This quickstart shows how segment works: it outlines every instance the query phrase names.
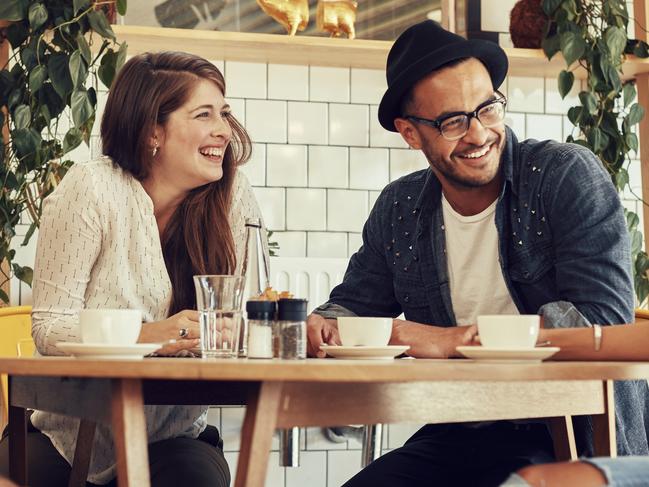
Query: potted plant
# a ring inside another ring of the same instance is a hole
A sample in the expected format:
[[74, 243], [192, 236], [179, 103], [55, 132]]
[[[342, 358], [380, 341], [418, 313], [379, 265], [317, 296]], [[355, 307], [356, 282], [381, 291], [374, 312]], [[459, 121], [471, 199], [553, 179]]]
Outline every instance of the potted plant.
[[[9, 42], [11, 49], [9, 59], [0, 72], [0, 125], [3, 129], [0, 140], [0, 177], [2, 184], [0, 195], [0, 262], [4, 262], [0, 276], [0, 302], [8, 302], [8, 295], [1, 289], [13, 275], [31, 286], [32, 269], [14, 261], [16, 246], [27, 244], [39, 224], [43, 200], [55, 187], [72, 163], [65, 155], [82, 143], [89, 144], [92, 127], [95, 121], [97, 99], [96, 88], [98, 78], [107, 88], [126, 58], [126, 44], [117, 42], [106, 14], [116, 10], [123, 15], [127, 5], [127, 0], [73, 0], [1, 0], [0, 5], [0, 22], [4, 21], [5, 27], [0, 28], [0, 42]], [[22, 219], [28, 219], [30, 226], [22, 242], [14, 241], [15, 229]], [[62, 138], [56, 134], [59, 122], [64, 116], [70, 119], [70, 127]]]
[[[627, 54], [632, 53], [641, 57], [647, 57], [647, 43], [627, 39], [629, 16], [624, 0], [593, 1], [589, 0], [542, 0], [542, 7], [549, 20], [547, 32], [541, 46], [549, 60], [557, 53], [563, 54], [567, 67], [558, 74], [558, 89], [563, 98], [572, 90], [575, 79], [574, 70], [584, 68], [587, 75], [584, 88], [579, 94], [580, 105], [570, 108], [567, 115], [576, 130], [567, 140], [587, 147], [598, 156], [619, 192], [629, 186], [628, 166], [631, 162], [630, 155], [638, 150], [638, 138], [632, 129], [644, 117], [644, 108], [635, 102], [636, 92], [634, 80], [623, 81], [621, 68]], [[649, 258], [642, 249], [643, 239], [638, 227], [639, 219], [637, 214], [625, 210], [631, 241], [635, 287], [638, 303], [642, 303], [649, 293]]]

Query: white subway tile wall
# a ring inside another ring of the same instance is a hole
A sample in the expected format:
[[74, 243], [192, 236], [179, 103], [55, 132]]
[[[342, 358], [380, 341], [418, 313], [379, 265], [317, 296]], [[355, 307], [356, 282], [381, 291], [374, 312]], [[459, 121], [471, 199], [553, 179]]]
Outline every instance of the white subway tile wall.
[[[280, 246], [279, 255], [286, 257], [350, 257], [361, 245], [362, 227], [383, 186], [403, 175], [428, 166], [422, 152], [409, 149], [399, 134], [386, 131], [377, 122], [378, 104], [385, 88], [385, 73], [381, 70], [349, 69], [212, 61], [224, 70], [227, 83], [227, 99], [235, 115], [248, 129], [253, 142], [252, 158], [242, 169], [252, 184], [267, 226]], [[338, 487], [360, 469], [360, 446], [357, 440], [334, 444], [325, 438], [320, 428], [306, 428], [302, 435], [301, 467], [279, 468], [278, 439], [273, 440], [266, 487], [290, 487], [306, 485], [314, 487]], [[560, 100], [554, 79], [511, 77], [501, 87], [509, 96], [507, 121], [521, 141], [527, 137], [564, 139], [573, 129], [564, 112], [574, 101], [579, 88], [574, 87], [566, 100]], [[209, 422], [219, 427], [224, 438], [226, 455], [234, 476], [243, 409], [234, 407], [219, 407], [210, 409]], [[399, 447], [420, 425], [389, 425], [384, 430], [384, 451]], [[90, 149], [84, 144], [69, 155], [79, 162], [100, 155], [99, 123], [94, 128]], [[31, 288], [13, 279], [11, 284], [12, 304], [31, 304]], [[24, 265], [33, 265], [37, 234], [27, 246], [18, 248], [17, 261]], [[640, 163], [634, 159], [628, 170], [634, 191], [641, 191]], [[624, 192], [624, 206], [642, 215], [641, 206], [630, 192]], [[21, 242], [29, 227], [25, 224], [19, 227], [15, 242]], [[98, 94], [99, 112], [103, 109], [107, 94], [101, 89]], [[64, 135], [70, 124], [67, 120], [60, 122], [57, 132]]]
[[309, 66], [288, 65], [268, 64], [268, 99], [298, 100], [303, 100], [305, 101], [309, 99]]
[[313, 101], [339, 102], [346, 103], [350, 101], [350, 69], [348, 68], [311, 66], [310, 71], [309, 86], [310, 100]]

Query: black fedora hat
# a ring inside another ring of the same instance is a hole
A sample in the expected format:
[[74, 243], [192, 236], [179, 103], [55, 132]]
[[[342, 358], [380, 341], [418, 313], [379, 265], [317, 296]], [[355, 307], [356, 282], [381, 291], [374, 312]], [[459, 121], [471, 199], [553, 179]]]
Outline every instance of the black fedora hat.
[[496, 43], [483, 40], [467, 40], [442, 28], [439, 24], [431, 20], [426, 20], [410, 27], [402, 33], [394, 43], [388, 55], [386, 69], [388, 88], [381, 101], [378, 112], [379, 121], [386, 130], [395, 132], [394, 119], [400, 116], [400, 105], [402, 98], [415, 83], [433, 71], [455, 60], [466, 58], [476, 58], [484, 64], [490, 75], [494, 89], [498, 88], [506, 76], [508, 68], [508, 61], [505, 53]]

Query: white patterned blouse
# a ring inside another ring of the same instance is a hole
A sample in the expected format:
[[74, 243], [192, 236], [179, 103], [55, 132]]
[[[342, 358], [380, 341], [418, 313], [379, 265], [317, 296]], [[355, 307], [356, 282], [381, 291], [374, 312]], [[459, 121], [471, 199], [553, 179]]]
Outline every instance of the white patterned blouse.
[[[63, 355], [54, 345], [59, 341], [80, 342], [78, 312], [83, 308], [126, 308], [142, 310], [144, 322], [160, 321], [167, 317], [171, 293], [171, 285], [163, 258], [152, 201], [138, 181], [111, 161], [107, 156], [97, 160], [73, 166], [53, 193], [45, 200], [39, 234], [33, 284], [32, 333], [39, 353], [45, 355]], [[175, 437], [197, 437], [206, 427], [207, 406], [145, 406], [149, 443]], [[236, 171], [230, 220], [235, 245], [238, 271], [245, 249], [245, 217], [262, 218], [249, 183], [241, 171]], [[35, 427], [48, 436], [59, 453], [71, 464], [73, 458], [79, 420], [64, 416], [36, 411], [31, 418]], [[104, 485], [116, 475], [114, 449], [110, 427], [98, 425], [94, 442], [88, 481]]]

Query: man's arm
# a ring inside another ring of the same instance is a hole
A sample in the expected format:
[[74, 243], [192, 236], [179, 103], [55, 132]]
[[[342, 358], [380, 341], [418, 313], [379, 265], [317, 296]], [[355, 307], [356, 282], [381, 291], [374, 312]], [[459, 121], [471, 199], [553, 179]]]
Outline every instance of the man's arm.
[[576, 146], [563, 154], [564, 160], [554, 166], [548, 175], [549, 180], [544, 186], [543, 197], [554, 242], [556, 280], [560, 301], [546, 304], [540, 311], [544, 317], [544, 325], [549, 328], [585, 325], [592, 323], [628, 323], [633, 321], [634, 296], [631, 274], [630, 245], [622, 205], [609, 176], [592, 152]]

